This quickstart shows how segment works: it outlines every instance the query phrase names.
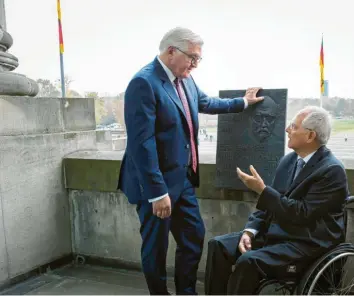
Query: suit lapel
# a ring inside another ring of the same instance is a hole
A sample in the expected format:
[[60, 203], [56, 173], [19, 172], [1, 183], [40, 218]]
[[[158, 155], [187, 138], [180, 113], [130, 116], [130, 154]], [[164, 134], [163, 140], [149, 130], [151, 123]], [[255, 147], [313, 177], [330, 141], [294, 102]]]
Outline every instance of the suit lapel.
[[177, 94], [176, 90], [175, 89], [162, 66], [161, 65], [157, 58], [155, 58], [154, 63], [156, 73], [158, 76], [162, 81], [162, 85], [164, 89], [183, 115], [186, 121], [186, 116], [183, 105], [180, 99]]
[[297, 161], [297, 156], [296, 152], [294, 156], [291, 160], [289, 164], [288, 173], [287, 183], [285, 189], [286, 187], [287, 192], [291, 191], [288, 189], [291, 187], [293, 180], [293, 179], [295, 172]]
[[[154, 61], [156, 73], [162, 81], [162, 85], [164, 89], [172, 100], [176, 105], [183, 115], [184, 119], [187, 121], [186, 114], [182, 103], [177, 93], [175, 88], [172, 83], [169, 79], [165, 71], [161, 65], [157, 58]], [[188, 102], [194, 128], [196, 134], [198, 127], [198, 114], [197, 105], [192, 97], [192, 93], [187, 82], [187, 79], [183, 79], [182, 82], [183, 88]]]
[[[329, 151], [328, 150], [325, 146], [321, 146], [311, 158], [291, 184], [289, 189], [287, 192], [287, 194], [293, 190], [295, 188], [305, 179], [314, 171], [314, 169], [319, 162], [322, 158], [325, 151]], [[295, 160], [295, 164], [296, 166], [296, 162]]]
[[169, 80], [163, 82], [163, 87], [168, 94], [169, 96], [172, 100], [175, 103], [182, 113], [185, 119], [186, 119], [186, 114], [182, 103], [176, 92], [176, 91], [171, 82]]

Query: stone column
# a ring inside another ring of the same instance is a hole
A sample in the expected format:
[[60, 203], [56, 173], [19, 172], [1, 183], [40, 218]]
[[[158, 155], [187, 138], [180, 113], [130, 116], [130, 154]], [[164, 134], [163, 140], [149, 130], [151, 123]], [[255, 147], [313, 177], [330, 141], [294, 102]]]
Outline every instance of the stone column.
[[6, 29], [6, 22], [5, 7], [4, 0], [0, 0], [0, 27], [2, 27], [5, 31]]
[[0, 0], [0, 95], [23, 96], [36, 96], [39, 90], [37, 83], [33, 80], [21, 74], [10, 72], [18, 67], [19, 63], [17, 58], [13, 55], [7, 52], [10, 47], [13, 45], [13, 40], [10, 34], [6, 30], [6, 20], [5, 7], [4, 0]]

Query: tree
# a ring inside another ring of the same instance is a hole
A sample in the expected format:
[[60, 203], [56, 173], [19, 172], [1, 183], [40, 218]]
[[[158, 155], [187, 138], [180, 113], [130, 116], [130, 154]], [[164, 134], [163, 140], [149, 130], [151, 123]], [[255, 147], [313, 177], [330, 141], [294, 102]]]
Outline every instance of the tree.
[[337, 102], [337, 104], [335, 108], [334, 112], [336, 116], [342, 116], [343, 113], [346, 107], [346, 100], [344, 98], [340, 98]]
[[126, 93], [122, 92], [124, 93], [120, 93], [117, 97], [112, 103], [112, 107], [114, 116], [115, 116], [116, 122], [120, 124], [125, 131], [124, 109], [124, 94]]
[[69, 89], [66, 95], [67, 97], [72, 98], [81, 98], [82, 96], [81, 94], [74, 90], [70, 89]]
[[102, 120], [107, 114], [107, 112], [105, 108], [105, 104], [104, 99], [100, 98], [99, 97], [98, 92], [86, 92], [85, 94], [85, 98], [93, 98], [94, 100], [95, 111], [95, 115], [96, 125], [102, 124]]
[[[76, 91], [72, 89], [71, 90], [71, 85], [74, 80], [69, 76], [67, 75], [64, 76], [65, 95], [65, 96], [69, 98], [76, 97], [82, 97], [81, 94]], [[56, 81], [56, 85], [57, 83], [59, 89], [61, 90], [61, 79], [57, 79]]]
[[85, 95], [86, 98], [92, 98], [96, 99], [99, 98], [98, 92], [86, 92]]
[[102, 120], [107, 114], [107, 112], [105, 108], [105, 103], [103, 99], [101, 98], [96, 98], [94, 99], [95, 111], [95, 115], [96, 125], [101, 124], [102, 124]]
[[39, 92], [37, 95], [37, 97], [60, 97], [61, 93], [58, 89], [50, 80], [46, 79], [37, 79], [36, 81], [39, 87]]

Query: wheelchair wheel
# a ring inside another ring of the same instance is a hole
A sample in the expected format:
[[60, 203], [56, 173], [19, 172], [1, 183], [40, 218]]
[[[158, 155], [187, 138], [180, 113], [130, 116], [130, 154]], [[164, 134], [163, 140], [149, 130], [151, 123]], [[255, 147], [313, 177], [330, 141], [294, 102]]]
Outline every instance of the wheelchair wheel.
[[320, 258], [299, 284], [297, 288], [296, 294], [303, 295], [348, 295], [353, 294], [354, 290], [354, 252], [353, 248], [338, 248]]
[[295, 282], [291, 281], [281, 281], [274, 279], [270, 279], [272, 280], [263, 280], [257, 290], [256, 295], [292, 295], [294, 290], [295, 284]]

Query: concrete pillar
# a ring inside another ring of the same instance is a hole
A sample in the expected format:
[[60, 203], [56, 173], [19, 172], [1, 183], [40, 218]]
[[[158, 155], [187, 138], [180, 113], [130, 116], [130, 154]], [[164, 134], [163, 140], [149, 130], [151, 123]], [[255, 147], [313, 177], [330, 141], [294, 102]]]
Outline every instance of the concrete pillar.
[[5, 31], [6, 29], [6, 22], [5, 7], [4, 0], [0, 0], [0, 27], [2, 27]]
[[10, 72], [18, 67], [19, 63], [17, 57], [7, 52], [12, 45], [13, 44], [13, 40], [10, 34], [6, 30], [6, 20], [5, 5], [4, 0], [0, 0], [0, 95], [23, 96], [36, 96], [39, 90], [37, 83], [33, 80], [21, 74]]

